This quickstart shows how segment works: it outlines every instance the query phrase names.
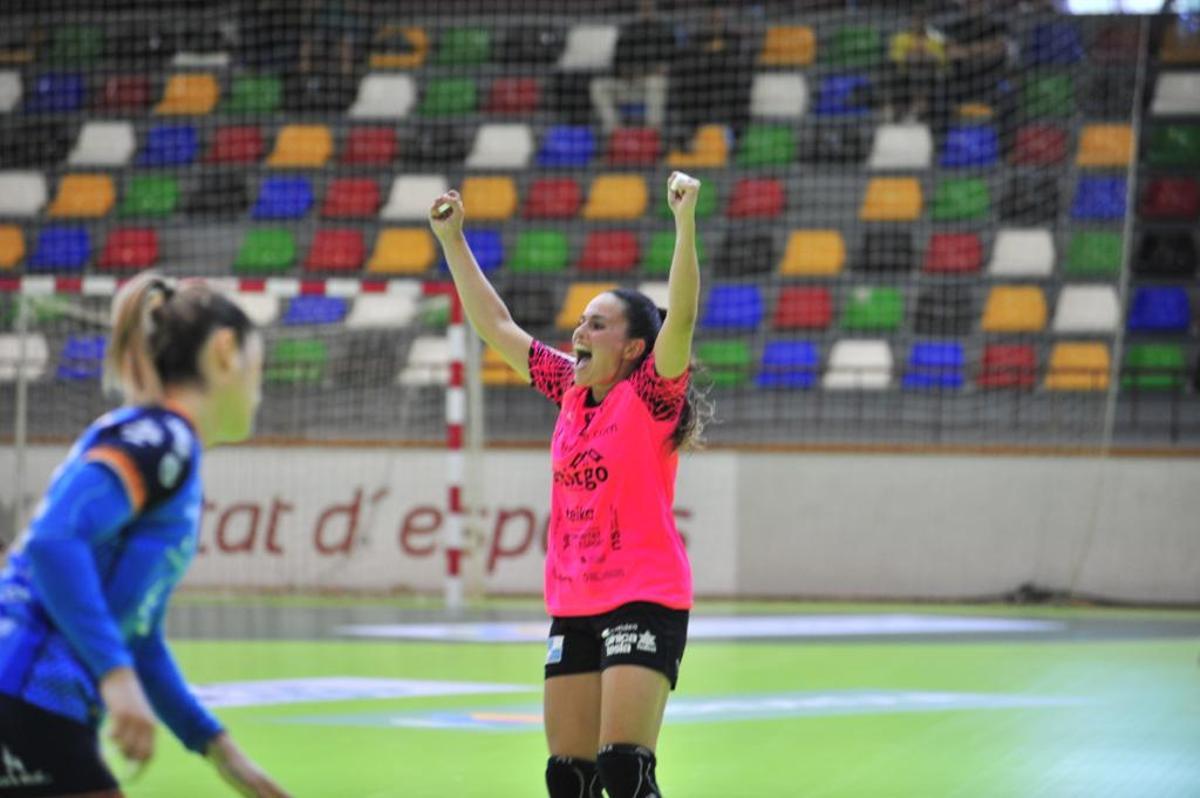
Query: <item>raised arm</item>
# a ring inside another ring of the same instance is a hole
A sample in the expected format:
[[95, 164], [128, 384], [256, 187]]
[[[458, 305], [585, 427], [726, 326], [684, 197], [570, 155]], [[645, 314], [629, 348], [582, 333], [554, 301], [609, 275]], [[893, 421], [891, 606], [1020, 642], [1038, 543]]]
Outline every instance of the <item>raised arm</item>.
[[668, 180], [668, 201], [676, 221], [676, 235], [674, 252], [669, 275], [667, 313], [655, 343], [654, 351], [656, 371], [664, 378], [675, 378], [686, 370], [690, 362], [693, 333], [698, 313], [699, 283], [699, 269], [696, 248], [695, 208], [700, 187], [699, 180], [675, 171]]
[[499, 352], [506, 362], [528, 382], [530, 378], [528, 358], [532, 337], [514, 322], [508, 309], [479, 267], [462, 231], [465, 212], [458, 192], [451, 191], [435, 199], [430, 212], [430, 224], [443, 249], [451, 274], [468, 320], [483, 340]]

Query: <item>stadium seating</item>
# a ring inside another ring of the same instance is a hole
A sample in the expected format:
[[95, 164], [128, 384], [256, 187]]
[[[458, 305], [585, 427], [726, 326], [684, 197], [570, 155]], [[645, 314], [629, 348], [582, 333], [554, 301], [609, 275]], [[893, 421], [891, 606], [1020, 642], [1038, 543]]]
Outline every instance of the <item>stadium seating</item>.
[[159, 245], [157, 232], [151, 228], [118, 228], [109, 233], [98, 262], [99, 268], [109, 270], [136, 271], [154, 266], [158, 260]]
[[127, 122], [87, 122], [81, 129], [75, 146], [68, 157], [68, 163], [77, 166], [123, 166], [129, 163], [136, 148], [133, 126]]
[[743, 178], [738, 181], [732, 189], [730, 201], [727, 210], [727, 216], [731, 219], [747, 219], [751, 218], [768, 219], [777, 218], [783, 214], [787, 205], [786, 193], [782, 181], [770, 178], [763, 179]]
[[818, 91], [818, 98], [813, 110], [814, 114], [825, 117], [858, 117], [870, 112], [870, 102], [871, 86], [870, 77], [865, 74], [847, 74], [843, 75], [827, 75], [820, 80]]
[[840, 322], [843, 329], [849, 331], [897, 331], [901, 325], [904, 317], [904, 298], [900, 289], [885, 287], [856, 287], [850, 291], [843, 306]]
[[893, 359], [891, 349], [885, 340], [843, 340], [835, 342], [830, 352], [827, 369], [822, 380], [822, 387], [826, 390], [886, 390], [892, 384]]
[[831, 325], [833, 318], [833, 302], [829, 289], [794, 286], [788, 286], [781, 289], [772, 320], [772, 327], [779, 331], [798, 330], [825, 330]]
[[922, 215], [923, 203], [920, 183], [914, 178], [873, 178], [869, 183], [859, 213], [859, 218], [864, 221], [914, 221]]
[[988, 344], [983, 351], [979, 376], [977, 380], [979, 387], [989, 389], [1017, 389], [1030, 390], [1035, 386], [1037, 375], [1037, 358], [1034, 346], [1022, 344]]
[[923, 271], [933, 274], [956, 274], [975, 273], [980, 270], [983, 259], [983, 247], [978, 235], [969, 233], [933, 233], [925, 252]]
[[455, 77], [431, 79], [425, 84], [418, 112], [423, 117], [461, 116], [475, 111], [478, 101], [476, 84], [473, 78], [464, 78]]
[[1083, 43], [1078, 29], [1073, 22], [1062, 21], [1036, 24], [1028, 33], [1022, 55], [1024, 63], [1031, 66], [1069, 66], [1080, 62], [1084, 57]]
[[1014, 165], [1033, 166], [1050, 166], [1061, 162], [1066, 158], [1067, 148], [1067, 134], [1063, 128], [1051, 124], [1037, 123], [1022, 126], [1017, 130], [1010, 160]]
[[472, 148], [466, 159], [467, 168], [490, 169], [522, 169], [527, 166], [532, 156], [534, 147], [533, 136], [529, 126], [524, 124], [485, 124], [478, 129]]
[[981, 178], [947, 178], [937, 184], [930, 212], [931, 218], [935, 221], [972, 221], [985, 219], [990, 209], [991, 197], [988, 183]]
[[1076, 111], [1074, 82], [1069, 74], [1031, 73], [1024, 80], [1022, 99], [1022, 111], [1026, 118], [1062, 118], [1071, 116]]
[[434, 241], [428, 230], [424, 228], [401, 229], [392, 228], [381, 230], [376, 240], [368, 266], [370, 272], [388, 274], [418, 274], [426, 271], [433, 265], [436, 255]]
[[314, 195], [310, 182], [303, 178], [267, 178], [261, 183], [257, 199], [251, 211], [252, 218], [259, 220], [273, 220], [303, 218], [311, 210], [314, 200]]
[[577, 282], [571, 284], [568, 289], [555, 320], [555, 326], [560, 329], [567, 330], [575, 328], [578, 324], [589, 302], [598, 295], [618, 287], [616, 283], [598, 282]]
[[1107, 344], [1095, 342], [1066, 342], [1055, 344], [1051, 352], [1044, 383], [1046, 390], [1057, 391], [1102, 391], [1108, 389], [1110, 373], [1110, 354]]
[[523, 116], [536, 112], [541, 102], [541, 86], [537, 78], [523, 77], [497, 77], [491, 84], [483, 109], [487, 114]]
[[995, 165], [999, 159], [999, 140], [995, 128], [988, 125], [956, 126], [947, 131], [939, 157], [938, 165], [943, 168], [987, 167]]
[[428, 32], [421, 27], [408, 27], [397, 25], [385, 25], [372, 36], [369, 64], [372, 69], [381, 70], [392, 70], [415, 69], [425, 64], [430, 48]]
[[1197, 275], [1197, 255], [1196, 244], [1193, 236], [1186, 232], [1147, 232], [1142, 238], [1133, 261], [1133, 273], [1140, 277], [1179, 279], [1190, 279]]
[[1165, 30], [1158, 54], [1159, 61], [1164, 64], [1175, 64], [1190, 65], [1200, 63], [1200, 37], [1193, 31], [1180, 24], [1169, 24], [1164, 26]]
[[32, 217], [37, 215], [47, 201], [47, 190], [45, 178], [39, 171], [6, 171], [0, 173], [0, 217]]
[[611, 166], [654, 166], [659, 162], [662, 146], [660, 132], [652, 128], [619, 128], [613, 132], [608, 143], [606, 161]]
[[322, 229], [315, 233], [304, 264], [305, 271], [326, 272], [356, 272], [361, 268], [365, 255], [365, 245], [361, 231], [346, 229]]
[[1200, 166], [1200, 125], [1172, 124], [1155, 126], [1151, 129], [1147, 153], [1147, 164], [1154, 166]]
[[104, 357], [106, 345], [106, 337], [102, 335], [70, 335], [64, 343], [55, 372], [55, 379], [62, 381], [89, 381], [101, 379]]
[[568, 32], [564, 48], [558, 63], [559, 69], [568, 72], [601, 72], [611, 69], [618, 36], [618, 29], [616, 25], [597, 24], [580, 24], [572, 27]]
[[19, 106], [22, 97], [23, 89], [20, 73], [14, 70], [0, 71], [0, 113], [9, 113]]
[[462, 200], [468, 217], [474, 220], [506, 220], [516, 213], [518, 206], [517, 190], [512, 178], [495, 176], [491, 177], [471, 176], [464, 178], [461, 189]]
[[86, 97], [85, 79], [81, 73], [47, 73], [37, 76], [31, 86], [27, 87], [24, 99], [23, 110], [27, 113], [65, 113], [83, 110]]
[[999, 333], [1036, 332], [1043, 330], [1046, 326], [1047, 312], [1045, 297], [1041, 288], [1034, 286], [997, 286], [990, 289], [985, 306], [981, 326], [985, 332]]
[[154, 109], [154, 113], [161, 115], [205, 115], [211, 113], [216, 106], [220, 94], [220, 90], [215, 76], [208, 73], [186, 73], [171, 76], [164, 89], [161, 101]]
[[906, 369], [902, 382], [904, 388], [912, 390], [952, 390], [961, 389], [966, 382], [965, 373], [966, 358], [962, 344], [954, 342], [921, 342], [913, 344], [910, 351]]
[[639, 175], [600, 175], [593, 181], [587, 201], [582, 210], [583, 218], [592, 220], [611, 219], [633, 219], [643, 216], [647, 207], [648, 195], [645, 179]]
[[23, 336], [11, 333], [0, 333], [0, 383], [9, 383], [22, 379], [32, 382], [41, 379], [45, 373], [49, 359], [49, 349], [45, 336], [39, 333], [34, 333]]
[[928, 127], [923, 124], [885, 124], [876, 128], [873, 145], [869, 159], [870, 168], [878, 170], [902, 170], [925, 169], [931, 165], [933, 149], [933, 137]]
[[1127, 325], [1128, 331], [1132, 333], [1146, 333], [1187, 334], [1192, 322], [1190, 301], [1186, 289], [1179, 287], [1142, 286], [1137, 288], [1131, 301]]
[[39, 232], [35, 249], [27, 264], [28, 271], [82, 272], [91, 258], [91, 239], [87, 229], [80, 227], [45, 226]]
[[752, 331], [761, 326], [765, 315], [764, 299], [758, 285], [717, 283], [710, 289], [701, 311], [700, 328], [704, 330], [739, 331]]
[[586, 167], [595, 155], [596, 149], [596, 141], [592, 130], [585, 126], [556, 126], [548, 129], [543, 138], [536, 159], [537, 165], [544, 168], [564, 167]]
[[0, 269], [10, 270], [21, 263], [25, 256], [25, 243], [21, 228], [15, 225], [0, 225]]
[[566, 235], [557, 230], [530, 230], [521, 232], [517, 239], [515, 251], [507, 264], [507, 268], [514, 273], [550, 274], [563, 272], [566, 268], [569, 260], [569, 247]]
[[796, 149], [795, 131], [789, 127], [774, 125], [759, 125], [755, 124], [748, 127], [740, 140], [736, 157], [736, 164], [746, 167], [779, 166], [790, 164], [795, 157]]
[[398, 328], [409, 325], [417, 315], [420, 292], [420, 284], [414, 281], [393, 281], [389, 286], [387, 293], [363, 295], [356, 297], [344, 322], [348, 329]]
[[1121, 267], [1123, 246], [1121, 233], [1107, 231], [1081, 230], [1073, 233], [1069, 245], [1064, 271], [1066, 275], [1074, 277], [1091, 277], [1114, 276], [1119, 272]]
[[396, 158], [397, 142], [395, 131], [386, 127], [370, 127], [356, 126], [349, 129], [341, 154], [340, 162], [344, 165], [364, 166], [371, 165], [388, 165]]
[[772, 26], [765, 29], [758, 62], [764, 66], [780, 67], [785, 66], [808, 66], [814, 62], [817, 48], [815, 33], [809, 26]]
[[260, 228], [248, 230], [233, 265], [235, 273], [246, 275], [273, 274], [285, 271], [292, 266], [296, 258], [297, 250], [295, 239], [291, 231], [283, 229]]
[[226, 113], [239, 115], [270, 114], [276, 112], [282, 104], [283, 96], [283, 85], [279, 78], [272, 76], [259, 76], [241, 75], [233, 78], [229, 92], [221, 109]]
[[[250, 206], [250, 194], [245, 177], [236, 173], [227, 174], [218, 172], [203, 174], [186, 200], [185, 209], [189, 216], [209, 218], [231, 218], [240, 217]], [[264, 209], [271, 208], [273, 203], [278, 201], [281, 209], [287, 210], [291, 203], [291, 198], [281, 191], [273, 191], [264, 198], [261, 191], [259, 196], [264, 202]]]
[[256, 163], [261, 160], [265, 151], [265, 146], [261, 129], [255, 126], [226, 126], [215, 129], [209, 147], [204, 157], [205, 163], [220, 164], [243, 165]]
[[685, 169], [708, 168], [717, 168], [725, 166], [728, 160], [729, 148], [729, 135], [724, 127], [719, 125], [704, 125], [697, 129], [687, 150], [674, 150], [667, 156], [667, 165], [673, 168]]
[[111, 177], [103, 174], [69, 174], [62, 177], [59, 184], [57, 195], [47, 210], [49, 216], [57, 218], [99, 218], [110, 213], [115, 204], [115, 189]]
[[1161, 177], [1150, 180], [1145, 186], [1142, 193], [1138, 211], [1141, 218], [1149, 220], [1175, 220], [1180, 221], [1194, 219], [1200, 214], [1200, 181], [1189, 177]]
[[969, 285], [936, 283], [923, 286], [918, 295], [914, 312], [914, 330], [918, 335], [939, 336], [964, 336], [970, 334], [974, 326], [976, 317], [975, 302]]
[[345, 317], [348, 309], [346, 299], [341, 297], [303, 295], [291, 298], [281, 323], [286, 326], [302, 326], [340, 323]]
[[760, 363], [760, 370], [756, 379], [757, 385], [761, 388], [807, 389], [816, 386], [820, 359], [819, 351], [815, 343], [804, 341], [769, 341], [764, 347]]
[[199, 147], [198, 133], [195, 127], [188, 125], [157, 125], [150, 128], [146, 135], [136, 160], [137, 165], [144, 167], [165, 167], [190, 165], [196, 158]]
[[1081, 132], [1076, 164], [1085, 167], [1126, 167], [1134, 157], [1134, 145], [1132, 127], [1126, 124], [1117, 125], [1109, 124], [1101, 125], [1094, 124], [1085, 126]]
[[1001, 221], [1012, 224], [1029, 226], [1055, 224], [1060, 209], [1058, 179], [1050, 175], [1031, 175], [1017, 174], [1009, 178], [1004, 187], [1000, 202], [999, 215]]
[[1052, 325], [1054, 333], [1061, 334], [1115, 333], [1120, 323], [1120, 311], [1115, 287], [1108, 285], [1067, 285], [1062, 288], [1058, 298]]
[[737, 388], [750, 381], [752, 360], [749, 345], [744, 340], [711, 340], [700, 342], [695, 349], [695, 357], [704, 367], [714, 387], [721, 389]]
[[1185, 384], [1187, 367], [1183, 348], [1176, 344], [1164, 344], [1134, 343], [1129, 345], [1126, 351], [1121, 383], [1122, 388], [1155, 391], [1178, 390]]
[[380, 194], [378, 185], [373, 178], [337, 178], [328, 186], [321, 209], [321, 216], [328, 218], [369, 218], [378, 214], [380, 203]]
[[1079, 180], [1071, 211], [1072, 219], [1079, 221], [1120, 221], [1126, 212], [1126, 182], [1124, 177], [1083, 177]]
[[121, 205], [118, 210], [118, 215], [124, 217], [160, 217], [172, 215], [178, 203], [180, 192], [177, 179], [170, 176], [140, 176], [132, 176], [126, 186]]
[[627, 272], [633, 270], [639, 259], [639, 249], [636, 235], [630, 231], [590, 231], [585, 240], [577, 265], [582, 272]]
[[910, 272], [915, 266], [915, 257], [911, 232], [903, 229], [885, 229], [868, 230], [863, 237], [861, 248], [853, 264], [854, 270], [870, 273], [891, 273]]
[[346, 113], [353, 118], [401, 119], [409, 115], [416, 103], [417, 95], [416, 86], [411, 76], [403, 74], [377, 73], [368, 73], [359, 84], [357, 97]]
[[391, 187], [388, 201], [380, 212], [380, 218], [386, 220], [427, 221], [433, 199], [449, 190], [449, 186], [444, 176], [431, 174], [406, 174], [395, 178]]
[[808, 109], [809, 93], [806, 81], [801, 73], [777, 73], [761, 73], [755, 76], [751, 89], [750, 108], [751, 115], [758, 118], [774, 118], [797, 119], [803, 116]]
[[796, 230], [791, 232], [780, 269], [781, 274], [787, 276], [803, 276], [834, 275], [842, 272], [846, 259], [846, 250], [844, 241], [840, 232], [836, 230]]
[[1052, 275], [1056, 261], [1056, 254], [1053, 234], [1047, 229], [1015, 229], [1007, 228], [998, 230], [987, 272], [996, 277], [1014, 277], [1045, 278]]
[[333, 153], [333, 142], [331, 130], [323, 125], [287, 125], [279, 131], [275, 146], [267, 161], [270, 166], [281, 168], [318, 168], [324, 166]]
[[145, 111], [152, 101], [151, 84], [146, 75], [111, 75], [105, 78], [98, 96], [94, 100], [95, 110], [107, 114], [136, 113]]
[[269, 352], [264, 370], [264, 379], [267, 384], [312, 385], [319, 384], [324, 380], [329, 358], [328, 348], [325, 341], [318, 339], [287, 339], [277, 341]]
[[527, 219], [570, 219], [578, 215], [582, 200], [582, 191], [578, 182], [569, 178], [561, 179], [539, 179], [532, 182], [527, 192], [522, 212]]

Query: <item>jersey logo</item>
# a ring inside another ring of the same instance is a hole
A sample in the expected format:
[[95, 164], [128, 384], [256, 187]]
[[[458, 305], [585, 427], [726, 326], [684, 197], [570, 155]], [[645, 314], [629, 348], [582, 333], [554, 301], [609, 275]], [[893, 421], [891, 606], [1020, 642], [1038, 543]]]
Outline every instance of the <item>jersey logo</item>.
[[176, 418], [168, 418], [165, 423], [171, 433], [173, 450], [180, 460], [186, 461], [190, 457], [192, 448], [192, 433], [185, 423]]
[[165, 438], [165, 433], [161, 426], [154, 420], [149, 418], [144, 418], [124, 426], [120, 435], [121, 439], [133, 446], [141, 447], [152, 446], [161, 446]]
[[158, 472], [158, 479], [161, 486], [166, 489], [173, 488], [178, 480], [183, 468], [180, 458], [174, 453], [167, 453], [160, 461]]
[[548, 644], [546, 661], [546, 665], [562, 663], [563, 655], [564, 636], [559, 635], [549, 637]]

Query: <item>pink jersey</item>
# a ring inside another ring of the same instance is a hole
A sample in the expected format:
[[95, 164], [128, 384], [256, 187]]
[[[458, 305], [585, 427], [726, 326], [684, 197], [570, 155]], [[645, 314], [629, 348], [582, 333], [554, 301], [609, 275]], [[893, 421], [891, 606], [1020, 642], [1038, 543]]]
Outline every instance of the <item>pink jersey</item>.
[[587, 407], [589, 389], [574, 384], [572, 358], [535, 340], [528, 361], [534, 387], [561, 407], [551, 443], [553, 478], [547, 559], [545, 565], [545, 598], [548, 611], [555, 616], [597, 615], [632, 601], [654, 602], [679, 610], [692, 606], [691, 565], [672, 516], [678, 455], [669, 441], [682, 412], [689, 379], [688, 372], [669, 380], [657, 374], [652, 353], [634, 373], [613, 387], [598, 407]]

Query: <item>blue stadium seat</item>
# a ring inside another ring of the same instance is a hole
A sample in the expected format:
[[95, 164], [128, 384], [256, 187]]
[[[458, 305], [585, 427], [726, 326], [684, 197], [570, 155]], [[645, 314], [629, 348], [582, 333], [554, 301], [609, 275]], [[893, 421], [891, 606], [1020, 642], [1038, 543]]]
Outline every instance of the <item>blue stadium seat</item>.
[[79, 227], [48, 226], [42, 229], [39, 234], [35, 251], [28, 263], [29, 271], [82, 271], [88, 263], [90, 256], [90, 239], [87, 229]]
[[[504, 249], [502, 237], [500, 231], [491, 229], [469, 229], [464, 232], [466, 239], [470, 246], [481, 269], [486, 273], [490, 273], [500, 268], [504, 260]], [[443, 256], [439, 261], [439, 269], [444, 273], [448, 273], [448, 266]]]
[[539, 166], [546, 167], [586, 167], [596, 153], [596, 139], [591, 129], [586, 126], [556, 126], [548, 129], [543, 139], [536, 159]]
[[348, 310], [348, 300], [342, 297], [337, 297], [310, 295], [303, 295], [292, 298], [282, 322], [285, 326], [295, 326], [329, 324], [336, 324], [344, 320]]
[[149, 130], [137, 159], [138, 166], [156, 167], [188, 165], [196, 159], [199, 147], [198, 135], [195, 127], [188, 125], [156, 125]]
[[708, 296], [703, 312], [701, 324], [701, 329], [742, 330], [754, 330], [762, 323], [764, 312], [764, 301], [758, 286], [737, 284], [714, 285]]
[[99, 379], [103, 370], [103, 363], [107, 339], [105, 335], [71, 335], [64, 345], [56, 372], [57, 379], [64, 381], [91, 381]]
[[24, 104], [24, 110], [29, 113], [70, 112], [81, 110], [84, 106], [85, 94], [85, 87], [83, 75], [78, 73], [47, 73], [38, 77], [28, 91]]
[[925, 342], [913, 344], [909, 356], [907, 369], [903, 379], [903, 388], [918, 390], [941, 389], [961, 389], [965, 382], [964, 370], [965, 356], [962, 344], [955, 342]]
[[1084, 51], [1078, 27], [1069, 22], [1051, 22], [1037, 25], [1029, 32], [1025, 48], [1026, 56], [1024, 60], [1026, 65], [1045, 65], [1064, 66], [1076, 64], [1083, 59]]
[[1189, 297], [1186, 289], [1182, 287], [1139, 287], [1136, 291], [1131, 303], [1127, 321], [1128, 332], [1161, 333], [1175, 333], [1186, 334], [1191, 324], [1191, 311]]
[[290, 219], [301, 218], [309, 212], [314, 202], [314, 195], [310, 182], [304, 178], [266, 178], [261, 184], [256, 203], [252, 210], [252, 219]]
[[951, 128], [947, 131], [939, 158], [939, 165], [944, 168], [981, 167], [995, 165], [999, 159], [999, 146], [997, 133], [993, 127], [985, 125], [965, 125]]
[[870, 96], [871, 86], [869, 76], [862, 74], [850, 74], [848, 75], [832, 75], [823, 78], [820, 83], [817, 103], [814, 109], [814, 113], [821, 116], [854, 116], [870, 113]]
[[765, 345], [761, 362], [761, 369], [757, 378], [757, 383], [760, 388], [773, 388], [806, 389], [813, 388], [817, 383], [820, 358], [818, 347], [814, 343], [806, 341], [771, 341]]
[[1126, 211], [1126, 182], [1124, 177], [1082, 177], [1077, 186], [1071, 213], [1073, 219], [1079, 221], [1113, 221], [1122, 219]]

